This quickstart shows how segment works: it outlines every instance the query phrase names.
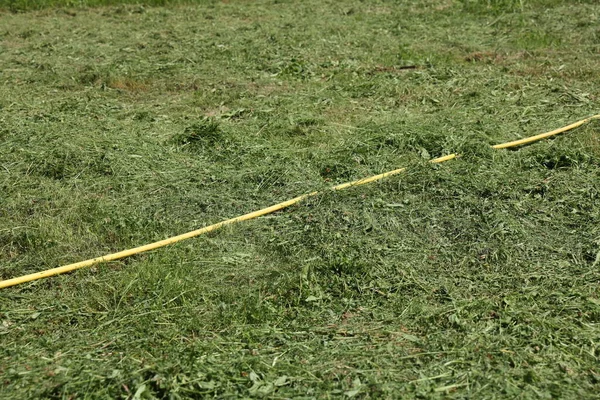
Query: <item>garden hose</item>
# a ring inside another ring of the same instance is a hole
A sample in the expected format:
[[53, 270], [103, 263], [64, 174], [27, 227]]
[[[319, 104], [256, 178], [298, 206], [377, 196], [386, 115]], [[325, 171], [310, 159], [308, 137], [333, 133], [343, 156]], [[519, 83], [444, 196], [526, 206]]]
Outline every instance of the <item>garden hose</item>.
[[[260, 217], [280, 210], [322, 193], [323, 192], [314, 191], [274, 205], [211, 225], [196, 230], [159, 241], [134, 248], [110, 254], [95, 258], [10, 279], [0, 281], [0, 289], [64, 273], [101, 263], [120, 259], [166, 246], [216, 230], [224, 226]], [[502, 149], [516, 147], [534, 142], [575, 128], [595, 119], [600, 119], [599, 114], [558, 129], [519, 140], [498, 144], [491, 147], [495, 149]], [[387, 172], [334, 186], [330, 189], [335, 191], [365, 184], [404, 172], [407, 168], [400, 168]], [[457, 154], [451, 154], [429, 161], [433, 163], [441, 163], [456, 158]]]

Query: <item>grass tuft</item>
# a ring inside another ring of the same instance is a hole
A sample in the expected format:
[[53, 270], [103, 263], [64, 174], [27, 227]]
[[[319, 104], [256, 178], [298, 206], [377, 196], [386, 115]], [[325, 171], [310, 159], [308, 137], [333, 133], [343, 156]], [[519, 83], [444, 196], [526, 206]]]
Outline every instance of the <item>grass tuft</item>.
[[223, 135], [219, 127], [219, 123], [215, 120], [210, 118], [206, 118], [185, 128], [183, 132], [173, 136], [172, 141], [181, 146], [202, 146], [218, 144], [223, 141]]

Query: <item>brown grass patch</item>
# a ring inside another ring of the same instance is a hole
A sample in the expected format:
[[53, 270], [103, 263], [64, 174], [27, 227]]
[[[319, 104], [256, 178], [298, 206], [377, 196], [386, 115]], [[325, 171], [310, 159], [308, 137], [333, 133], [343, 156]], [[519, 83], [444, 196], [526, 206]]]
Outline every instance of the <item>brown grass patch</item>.
[[470, 62], [482, 62], [486, 63], [497, 64], [503, 61], [504, 57], [499, 54], [495, 52], [487, 51], [479, 51], [470, 53], [465, 57], [465, 61]]
[[115, 89], [127, 91], [132, 92], [144, 92], [149, 90], [149, 86], [147, 82], [138, 80], [131, 78], [117, 78], [111, 79], [108, 83], [108, 87]]

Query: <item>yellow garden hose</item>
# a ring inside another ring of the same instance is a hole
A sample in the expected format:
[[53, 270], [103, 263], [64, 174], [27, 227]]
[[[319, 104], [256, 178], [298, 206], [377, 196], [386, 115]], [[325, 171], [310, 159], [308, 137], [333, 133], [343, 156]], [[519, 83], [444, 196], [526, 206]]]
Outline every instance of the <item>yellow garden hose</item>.
[[[321, 194], [317, 190], [274, 205], [269, 207], [233, 218], [186, 233], [145, 245], [95, 258], [10, 279], [0, 281], [0, 289], [68, 272], [99, 263], [117, 260], [133, 255], [152, 250], [172, 244], [216, 230], [226, 225], [252, 219], [281, 210], [309, 198]], [[584, 119], [567, 126], [545, 133], [523, 139], [491, 146], [495, 149], [501, 149], [519, 146], [530, 143], [573, 129], [595, 119], [600, 119], [600, 114]], [[336, 191], [373, 182], [405, 171], [406, 167], [334, 186], [331, 189]], [[456, 158], [457, 154], [451, 154], [429, 161], [433, 163], [441, 163]]]
[[492, 148], [497, 149], [501, 149], [520, 146], [522, 145], [531, 143], [548, 137], [553, 136], [580, 126], [586, 123], [596, 119], [600, 119], [600, 114], [581, 120], [567, 126], [560, 128], [544, 133], [526, 138], [514, 141], [493, 145]]

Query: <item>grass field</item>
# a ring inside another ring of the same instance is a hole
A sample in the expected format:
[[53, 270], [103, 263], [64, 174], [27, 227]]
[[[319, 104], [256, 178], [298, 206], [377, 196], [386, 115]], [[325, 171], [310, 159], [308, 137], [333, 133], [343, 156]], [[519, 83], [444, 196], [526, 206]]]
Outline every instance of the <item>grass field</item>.
[[[404, 166], [408, 172], [381, 182], [315, 197], [289, 209], [153, 252], [0, 291], [0, 398], [187, 398], [191, 397], [346, 398], [597, 398], [600, 386], [600, 121], [563, 135], [512, 151], [489, 149], [489, 145], [547, 131], [600, 112], [600, 3], [594, 0], [254, 1], [152, 2], [160, 7], [111, 1], [0, 0], [0, 279], [6, 279], [155, 241], [336, 184]], [[455, 151], [461, 158], [436, 166], [426, 160]]]

